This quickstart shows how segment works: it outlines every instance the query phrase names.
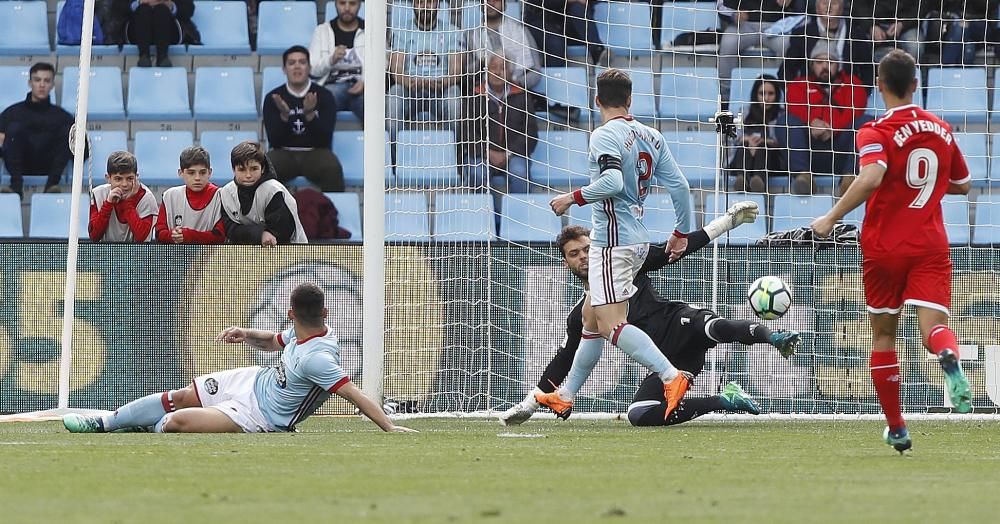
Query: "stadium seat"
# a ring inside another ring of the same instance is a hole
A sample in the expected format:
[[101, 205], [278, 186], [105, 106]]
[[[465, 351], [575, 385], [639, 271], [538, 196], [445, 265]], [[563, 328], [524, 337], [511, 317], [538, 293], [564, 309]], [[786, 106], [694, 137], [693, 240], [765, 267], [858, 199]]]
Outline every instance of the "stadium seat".
[[198, 28], [201, 35], [202, 45], [192, 45], [187, 48], [189, 53], [193, 55], [247, 55], [251, 53], [248, 28], [246, 3], [242, 1], [196, 1], [192, 20]]
[[967, 195], [945, 195], [941, 203], [943, 217], [950, 245], [968, 245], [971, 240], [970, 209]]
[[530, 193], [526, 194], [503, 194], [501, 205], [500, 238], [517, 242], [528, 242], [533, 241], [552, 242], [560, 232], [562, 226], [561, 219], [552, 212], [549, 202], [554, 195], [543, 193]]
[[262, 82], [261, 98], [260, 107], [262, 112], [264, 101], [268, 93], [272, 90], [286, 83], [286, 76], [280, 67], [274, 66], [264, 67], [261, 74]]
[[751, 200], [758, 204], [760, 214], [754, 223], [741, 225], [734, 229], [730, 233], [719, 238], [720, 245], [750, 245], [754, 244], [768, 233], [767, 223], [768, 213], [766, 202], [768, 197], [764, 194], [760, 193], [727, 192], [720, 195], [718, 207], [716, 205], [714, 194], [708, 193], [704, 200], [704, 219], [702, 223], [706, 224], [723, 213], [733, 204], [740, 201]]
[[188, 93], [187, 72], [183, 67], [159, 68], [144, 68], [134, 67], [129, 70], [129, 79], [127, 101], [128, 118], [132, 120], [148, 121], [167, 120], [188, 120], [192, 118]]
[[1000, 195], [991, 195], [981, 194], [976, 201], [975, 210], [975, 217], [973, 229], [973, 243], [978, 245], [985, 244], [1000, 244]]
[[954, 132], [953, 136], [960, 148], [966, 161], [972, 180], [973, 185], [983, 185], [989, 178], [987, 136], [985, 133], [974, 133]]
[[[36, 193], [32, 195], [30, 213], [29, 238], [46, 238], [67, 239], [69, 235], [69, 225], [71, 213], [71, 194]], [[89, 238], [88, 232], [89, 218], [89, 196], [83, 193], [79, 199], [79, 238], [84, 239]]]
[[985, 68], [971, 68], [933, 68], [929, 70], [927, 89], [926, 109], [938, 115], [951, 124], [961, 125], [986, 122], [988, 112], [987, 77]]
[[714, 4], [703, 2], [665, 2], [663, 6], [663, 28], [661, 35], [663, 48], [671, 47], [673, 41], [677, 35], [687, 32], [710, 30], [715, 30], [718, 25], [718, 10]]
[[308, 47], [312, 35], [317, 23], [317, 11], [315, 2], [283, 1], [265, 1], [259, 3], [258, 14], [257, 51], [259, 55], [280, 55], [288, 48], [294, 45], [302, 45]]
[[0, 111], [18, 102], [24, 101], [30, 90], [29, 85], [29, 66], [19, 66], [0, 66]]
[[453, 131], [417, 130], [406, 130], [398, 133], [396, 147], [397, 162], [393, 185], [400, 187], [442, 187], [455, 185], [459, 182], [458, 176], [455, 139]]
[[[109, 56], [121, 53], [117, 45], [91, 45], [91, 56]], [[79, 56], [80, 52], [80, 45], [66, 45], [58, 43], [58, 35], [56, 35], [56, 54], [59, 56]], [[66, 0], [60, 0], [56, 2], [55, 11], [55, 20], [58, 24], [58, 17], [62, 10]]]
[[111, 153], [118, 151], [128, 151], [128, 144], [127, 133], [124, 131], [88, 131], [88, 135], [90, 139], [91, 147], [89, 163], [93, 166], [89, 174], [95, 179], [95, 184], [103, 183], [103, 177], [107, 171], [106, 166], [107, 160]]
[[253, 121], [257, 120], [256, 99], [254, 84], [254, 71], [249, 67], [199, 67], [195, 74], [194, 105], [194, 116], [196, 120]]
[[753, 85], [757, 78], [765, 74], [776, 75], [774, 68], [740, 67], [733, 70], [731, 78], [730, 97], [729, 96], [730, 104], [729, 109], [735, 114], [742, 114], [745, 120], [754, 94], [751, 91]]
[[401, 191], [385, 192], [384, 199], [385, 203], [384, 228], [385, 240], [395, 242], [425, 242], [431, 240], [427, 197], [425, 192]]
[[333, 204], [337, 211], [338, 225], [351, 233], [349, 240], [358, 241], [363, 239], [363, 233], [360, 206], [358, 193], [352, 192], [328, 192], [324, 194]]
[[[121, 120], [125, 118], [121, 71], [118, 66], [110, 67], [92, 67], [90, 71], [90, 78], [87, 108], [87, 114], [88, 120]], [[79, 67], [75, 66], [65, 67], [63, 74], [62, 107], [72, 114], [76, 114], [79, 82]]]
[[49, 41], [47, 2], [43, 1], [6, 1], [0, 3], [0, 55], [10, 56], [25, 55], [49, 55], [51, 51]]
[[[656, 96], [655, 97], [653, 74], [650, 70], [646, 69], [633, 68], [628, 71], [631, 78], [633, 87], [632, 102], [630, 109], [631, 114], [640, 119], [652, 119], [657, 117]], [[600, 116], [596, 106], [593, 108], [595, 120], [599, 121]], [[605, 69], [599, 67], [595, 75], [601, 74]], [[590, 102], [594, 104], [593, 97]]]
[[612, 2], [595, 2], [593, 18], [595, 20], [600, 40], [618, 57], [631, 58], [649, 56], [653, 48], [651, 24], [652, 16], [649, 3], [643, 2]]
[[24, 238], [24, 233], [22, 219], [21, 199], [17, 194], [11, 193], [0, 194], [0, 237], [5, 238]]
[[703, 68], [677, 67], [664, 72], [661, 76], [661, 83], [659, 107], [659, 115], [664, 118], [670, 118], [685, 121], [707, 122], [709, 118], [714, 116], [717, 108], [717, 100], [720, 90], [717, 70], [713, 68]]
[[[885, 112], [885, 105], [881, 95], [877, 89], [873, 89], [869, 98], [866, 113], [873, 115], [880, 115]], [[914, 94], [913, 99], [914, 105], [923, 106], [923, 85], [921, 72], [918, 67], [917, 72], [917, 88]]]
[[441, 242], [462, 241], [489, 241], [494, 239], [494, 213], [492, 196], [488, 194], [472, 194], [438, 193], [435, 200], [433, 240]]
[[157, 185], [174, 186], [183, 184], [177, 173], [179, 166], [179, 155], [184, 148], [190, 147], [193, 143], [192, 133], [187, 131], [137, 131], [135, 135], [134, 152], [137, 159], [140, 181], [150, 186]]
[[231, 152], [233, 147], [241, 142], [248, 140], [258, 141], [259, 138], [256, 131], [233, 131], [218, 130], [214, 131], [203, 131], [200, 136], [200, 145], [208, 151], [213, 171], [211, 179], [213, 183], [221, 186], [229, 182], [233, 176], [231, 164]]
[[990, 166], [989, 181], [994, 185], [1000, 183], [1000, 139], [993, 138], [991, 146], [991, 156], [989, 164]]
[[785, 194], [775, 196], [772, 210], [773, 222], [771, 231], [786, 231], [809, 226], [814, 219], [824, 214], [831, 209], [834, 203], [834, 197], [827, 195], [817, 195], [809, 196]]
[[692, 187], [713, 187], [717, 171], [715, 167], [717, 162], [716, 136], [714, 132], [704, 131], [700, 132], [670, 132], [662, 134], [677, 163]]
[[[650, 234], [650, 242], [665, 242], [673, 232], [676, 224], [676, 215], [671, 197], [667, 191], [654, 191], [649, 193], [645, 200], [643, 210], [643, 223]], [[691, 194], [690, 205], [690, 224], [695, 225], [694, 214], [694, 196]]]
[[[333, 151], [340, 161], [344, 169], [344, 180], [346, 185], [360, 187], [364, 186], [364, 142], [363, 131], [335, 131], [333, 138]], [[384, 155], [385, 177], [390, 178], [392, 173], [391, 146], [389, 136], [386, 131], [385, 136], [385, 150]]]
[[584, 111], [590, 107], [590, 98], [586, 69], [581, 67], [546, 67], [541, 70], [542, 79], [538, 87], [550, 104], [556, 104], [579, 108]]
[[853, 225], [860, 230], [862, 225], [867, 204], [863, 203], [853, 210], [847, 213], [841, 222], [845, 224]]
[[560, 186], [574, 186], [589, 183], [588, 164], [588, 154], [589, 146], [587, 133], [580, 131], [540, 131], [536, 147], [532, 153], [529, 171], [530, 182], [547, 187]]

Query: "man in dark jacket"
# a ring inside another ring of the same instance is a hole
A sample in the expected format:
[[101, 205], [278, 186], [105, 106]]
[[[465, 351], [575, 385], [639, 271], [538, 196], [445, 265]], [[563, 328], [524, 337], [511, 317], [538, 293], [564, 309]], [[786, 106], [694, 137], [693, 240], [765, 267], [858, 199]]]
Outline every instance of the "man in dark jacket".
[[11, 177], [10, 191], [23, 196], [23, 176], [28, 175], [46, 175], [46, 192], [57, 191], [60, 178], [72, 156], [69, 146], [68, 138], [74, 119], [68, 112], [50, 102], [50, 93], [53, 87], [55, 71], [51, 64], [40, 62], [33, 65], [29, 71], [29, 82], [30, 92], [24, 101], [12, 105], [0, 113], [0, 154]]
[[466, 103], [466, 117], [461, 128], [465, 136], [461, 138], [466, 167], [467, 183], [473, 187], [491, 187], [494, 192], [494, 209], [498, 211], [497, 224], [503, 194], [529, 192], [528, 175], [528, 158], [537, 145], [537, 123], [532, 113], [534, 103], [530, 95], [513, 81], [510, 62], [502, 56], [494, 54], [488, 57], [486, 81], [475, 88], [474, 94]]
[[344, 190], [343, 168], [331, 149], [333, 132], [336, 122], [336, 103], [332, 93], [310, 80], [310, 59], [308, 50], [302, 46], [293, 46], [284, 52], [282, 68], [287, 78], [286, 84], [273, 89], [264, 97], [263, 116], [265, 129], [271, 149], [267, 155], [276, 173], [278, 181], [284, 183], [299, 176], [304, 176], [324, 192], [339, 192]]
[[874, 72], [871, 45], [859, 44], [851, 40], [851, 35], [855, 33], [852, 21], [845, 11], [845, 0], [816, 0], [815, 11], [808, 16], [806, 24], [795, 29], [791, 34], [787, 51], [778, 76], [785, 81], [807, 74], [807, 58], [816, 44], [825, 41], [831, 42], [841, 57], [842, 66], [849, 72], [858, 76], [870, 91], [874, 87]]
[[778, 56], [784, 56], [788, 43], [788, 35], [775, 31], [775, 23], [787, 17], [802, 15], [804, 10], [797, 0], [724, 0], [723, 6], [733, 10], [733, 23], [721, 36], [719, 46], [719, 71], [721, 92], [724, 100], [730, 100], [732, 70], [741, 66], [741, 54], [750, 47], [761, 46], [767, 47]]
[[886, 54], [894, 48], [900, 48], [919, 60], [919, 54], [921, 46], [920, 20], [921, 8], [928, 5], [920, 0], [853, 0], [851, 8], [853, 40], [871, 46], [873, 62], [877, 63]]
[[988, 30], [992, 26], [996, 30], [999, 0], [922, 0], [921, 8], [926, 6], [925, 12], [920, 14], [922, 19], [939, 24], [940, 31], [928, 35], [928, 40], [941, 40], [941, 63], [945, 65], [974, 65], [976, 53], [989, 40], [993, 40]]

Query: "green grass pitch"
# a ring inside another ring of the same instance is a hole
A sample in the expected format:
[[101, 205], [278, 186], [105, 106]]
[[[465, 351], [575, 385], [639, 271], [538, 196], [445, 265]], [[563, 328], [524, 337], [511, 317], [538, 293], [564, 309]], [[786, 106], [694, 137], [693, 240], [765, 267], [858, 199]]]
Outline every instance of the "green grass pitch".
[[1000, 509], [1000, 422], [913, 422], [914, 451], [903, 457], [882, 443], [880, 422], [695, 422], [671, 428], [632, 428], [622, 421], [538, 420], [510, 430], [487, 420], [423, 419], [406, 422], [421, 434], [385, 434], [357, 419], [313, 418], [295, 434], [243, 435], [67, 434], [58, 423], [0, 424], [0, 523], [140, 523], [427, 522], [572, 522], [992, 522]]

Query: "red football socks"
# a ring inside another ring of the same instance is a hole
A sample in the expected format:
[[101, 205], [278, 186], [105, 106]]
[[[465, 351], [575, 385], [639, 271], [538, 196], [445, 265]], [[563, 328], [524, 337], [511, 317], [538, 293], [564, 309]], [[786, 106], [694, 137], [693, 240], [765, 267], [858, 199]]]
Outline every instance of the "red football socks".
[[872, 351], [870, 359], [870, 372], [880, 404], [885, 415], [889, 428], [894, 431], [906, 425], [901, 413], [900, 389], [901, 377], [895, 351]]

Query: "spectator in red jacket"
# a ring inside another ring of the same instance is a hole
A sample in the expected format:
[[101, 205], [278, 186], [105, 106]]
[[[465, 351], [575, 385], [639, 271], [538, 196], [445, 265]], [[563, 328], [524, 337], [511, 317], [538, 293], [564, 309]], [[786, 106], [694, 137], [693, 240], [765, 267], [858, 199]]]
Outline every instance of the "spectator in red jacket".
[[811, 174], [845, 175], [841, 180], [841, 190], [846, 190], [855, 175], [854, 137], [856, 129], [868, 119], [864, 117], [867, 100], [867, 93], [860, 79], [843, 68], [836, 47], [827, 42], [816, 43], [810, 54], [808, 73], [793, 80], [788, 84], [787, 94], [789, 165], [793, 178], [793, 192], [809, 193], [811, 189]]

